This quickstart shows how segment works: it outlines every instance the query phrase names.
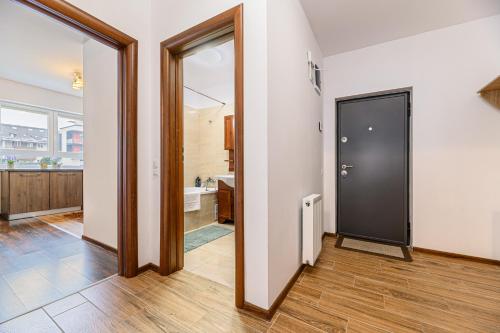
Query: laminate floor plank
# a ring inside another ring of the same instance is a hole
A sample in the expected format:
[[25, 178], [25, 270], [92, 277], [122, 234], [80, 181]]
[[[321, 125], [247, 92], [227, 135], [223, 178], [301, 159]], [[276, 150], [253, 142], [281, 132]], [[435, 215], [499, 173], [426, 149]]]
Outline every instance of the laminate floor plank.
[[442, 297], [412, 289], [406, 288], [404, 287], [392, 286], [372, 280], [361, 277], [356, 277], [354, 286], [360, 289], [374, 292], [382, 295], [405, 300], [443, 310], [449, 310], [449, 305]]
[[471, 316], [467, 317], [462, 315], [449, 312], [402, 300], [386, 297], [386, 310], [412, 320], [416, 320], [423, 323], [455, 332], [492, 332], [488, 329], [488, 325], [476, 324]]
[[325, 308], [319, 307], [308, 306], [308, 304], [299, 300], [288, 298], [280, 305], [279, 311], [285, 313], [290, 316], [298, 319], [319, 330], [322, 330], [328, 332], [345, 332], [347, 325], [347, 318], [348, 317], [334, 314], [323, 310]]
[[369, 304], [375, 307], [382, 308], [384, 307], [384, 299], [382, 294], [374, 292], [368, 288], [365, 289], [354, 286], [345, 285], [319, 279], [305, 275], [299, 284], [302, 286], [306, 286], [310, 288], [320, 290], [324, 293], [334, 294], [350, 298], [352, 300], [360, 302], [365, 304]]
[[288, 294], [288, 297], [302, 301], [308, 303], [312, 305], [318, 305], [322, 292], [315, 284], [313, 288], [309, 287], [301, 283], [296, 283], [291, 289]]
[[38, 219], [46, 223], [48, 223], [54, 226], [72, 234], [79, 238], [81, 238], [83, 234], [83, 213], [82, 211], [76, 212], [57, 214], [42, 216], [38, 217]]
[[123, 331], [122, 325], [106, 315], [91, 303], [86, 302], [80, 305], [53, 317], [54, 320], [63, 331], [68, 333], [93, 332], [118, 332]]
[[[448, 258], [418, 253], [413, 262], [406, 262], [373, 255], [335, 248], [335, 238], [325, 237], [324, 247], [316, 266], [305, 268], [272, 319], [268, 322], [252, 313], [234, 308], [234, 289], [184, 269], [165, 277], [150, 270], [132, 279], [115, 276], [82, 291], [69, 300], [44, 307], [65, 332], [249, 332], [253, 333], [276, 332], [305, 332], [392, 333], [419, 332], [430, 333], [473, 332], [500, 333], [500, 292], [496, 283], [500, 278], [500, 270], [494, 265], [478, 264], [455, 258]], [[86, 265], [83, 261], [86, 257], [94, 255], [95, 249], [83, 246], [83, 253], [71, 256], [77, 245], [67, 245], [63, 263], [87, 278], [86, 271], [109, 264], [109, 257], [103, 256]], [[0, 260], [6, 260], [28, 249], [27, 245], [20, 248], [0, 249]], [[49, 272], [43, 269], [49, 265], [36, 267], [35, 271], [46, 279]], [[61, 281], [70, 280], [70, 276], [62, 276]]]
[[282, 313], [278, 313], [276, 319], [272, 325], [269, 330], [270, 333], [287, 333], [302, 332], [315, 333], [326, 332], [314, 327], [307, 324], [304, 321], [296, 319], [292, 317]]
[[153, 279], [161, 283], [165, 286], [180, 299], [184, 299], [193, 303], [201, 308], [207, 309], [208, 312], [198, 321], [191, 327], [198, 327], [203, 332], [207, 330], [210, 331], [226, 330], [236, 325], [236, 327], [251, 327], [253, 332], [265, 332], [268, 327], [267, 323], [240, 312], [234, 308], [234, 290], [226, 286], [187, 271], [175, 273], [166, 278], [150, 272], [145, 274], [146, 278]]
[[323, 294], [319, 304], [321, 309], [334, 314], [344, 316], [350, 319], [355, 319], [379, 328], [397, 332], [422, 332], [422, 326], [419, 321], [405, 317], [393, 311], [389, 311], [385, 308], [381, 309], [362, 304], [349, 299], [332, 294]]
[[388, 333], [391, 331], [384, 330], [359, 321], [353, 320], [349, 320], [347, 329], [347, 333], [368, 333], [366, 332], [375, 333]]

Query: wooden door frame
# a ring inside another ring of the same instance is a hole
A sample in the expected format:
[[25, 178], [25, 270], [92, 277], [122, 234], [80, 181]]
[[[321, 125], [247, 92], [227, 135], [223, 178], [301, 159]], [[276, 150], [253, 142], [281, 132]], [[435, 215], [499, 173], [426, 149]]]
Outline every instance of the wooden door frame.
[[136, 276], [138, 271], [138, 243], [137, 220], [137, 90], [138, 68], [138, 41], [131, 37], [63, 0], [13, 0], [51, 17], [87, 35], [92, 38], [113, 48], [118, 51], [118, 183], [118, 231], [118, 274], [127, 277]]
[[183, 114], [182, 55], [195, 48], [220, 38], [229, 33], [233, 33], [234, 43], [235, 69], [235, 246], [235, 305], [241, 309], [244, 305], [244, 253], [243, 160], [243, 5], [239, 5], [162, 42], [161, 48], [161, 206], [160, 235], [160, 274], [167, 275], [184, 268], [184, 222], [183, 195], [184, 189], [182, 152], [183, 142]]

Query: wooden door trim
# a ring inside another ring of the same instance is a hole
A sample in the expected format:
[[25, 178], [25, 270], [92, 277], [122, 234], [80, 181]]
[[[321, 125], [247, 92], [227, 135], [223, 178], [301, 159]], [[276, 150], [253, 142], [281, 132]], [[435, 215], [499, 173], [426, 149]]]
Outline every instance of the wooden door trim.
[[239, 5], [162, 42], [160, 46], [161, 52], [161, 192], [160, 243], [160, 274], [167, 275], [183, 268], [183, 259], [184, 255], [183, 208], [182, 143], [183, 138], [182, 123], [182, 63], [181, 59], [182, 55], [199, 46], [214, 41], [230, 33], [234, 35], [235, 70], [235, 202], [235, 305], [241, 309], [244, 305], [244, 244], [243, 169], [243, 5]]
[[63, 0], [14, 0], [20, 3], [30, 7], [84, 33], [90, 37], [104, 43], [118, 51], [118, 172], [118, 274], [127, 277], [136, 276], [138, 271], [137, 199], [137, 91], [138, 69], [138, 41], [122, 32]]

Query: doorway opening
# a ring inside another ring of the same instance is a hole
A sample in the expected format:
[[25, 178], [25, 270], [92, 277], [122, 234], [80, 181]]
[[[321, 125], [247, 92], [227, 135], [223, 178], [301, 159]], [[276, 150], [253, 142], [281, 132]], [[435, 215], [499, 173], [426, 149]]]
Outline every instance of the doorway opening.
[[184, 269], [234, 289], [235, 250], [234, 229], [234, 73], [234, 41], [231, 34], [221, 39], [217, 40], [208, 45], [183, 57], [183, 102], [184, 106], [183, 119], [183, 159], [184, 193]]
[[[220, 275], [220, 268], [212, 266], [212, 273], [204, 276], [235, 288], [235, 306], [244, 307], [243, 230], [243, 55], [242, 4], [163, 42], [161, 46], [161, 92], [162, 100], [161, 145], [161, 195], [160, 274], [167, 275], [182, 269], [207, 273], [209, 266], [199, 265], [200, 258], [207, 255], [206, 251], [225, 251], [219, 258], [227, 263], [226, 273]], [[203, 78], [200, 66], [210, 64], [207, 78]], [[208, 83], [210, 79], [221, 82], [202, 86], [197, 81]], [[208, 106], [196, 109], [188, 104], [196, 104]], [[227, 279], [227, 274], [235, 276]], [[198, 145], [194, 142], [198, 137]]]
[[1, 201], [0, 238], [0, 323], [72, 294], [114, 274], [130, 277], [137, 275], [136, 131], [137, 97], [137, 41], [65, 2], [25, 1], [0, 0], [0, 30], [12, 32], [0, 36], [3, 46], [0, 64], [0, 171]]

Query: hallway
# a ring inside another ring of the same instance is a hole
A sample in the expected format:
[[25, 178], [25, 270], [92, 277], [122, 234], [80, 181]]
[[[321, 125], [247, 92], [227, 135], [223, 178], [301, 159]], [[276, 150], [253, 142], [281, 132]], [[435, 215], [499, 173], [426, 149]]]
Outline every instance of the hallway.
[[119, 331], [126, 332], [359, 332], [497, 332], [500, 325], [500, 267], [492, 265], [413, 252], [414, 262], [406, 262], [335, 248], [335, 238], [326, 236], [323, 250], [315, 268], [306, 268], [271, 321], [264, 320], [234, 308], [232, 289], [185, 271], [162, 277], [150, 270], [132, 280], [115, 276], [101, 283], [72, 296], [0, 326], [0, 332], [11, 332], [16, 328], [29, 327], [46, 328], [68, 332], [94, 331], [105, 332]]

